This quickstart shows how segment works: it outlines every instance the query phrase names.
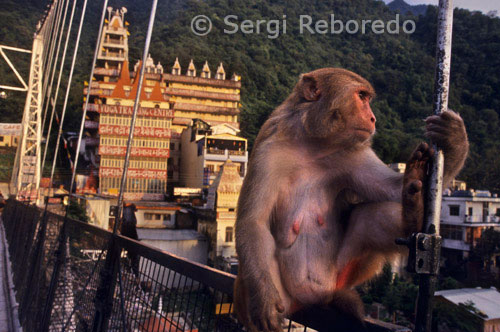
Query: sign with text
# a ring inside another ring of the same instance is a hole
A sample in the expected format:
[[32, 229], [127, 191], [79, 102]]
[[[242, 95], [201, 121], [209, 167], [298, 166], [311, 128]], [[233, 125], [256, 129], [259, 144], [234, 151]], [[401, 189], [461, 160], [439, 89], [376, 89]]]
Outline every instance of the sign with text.
[[[134, 129], [134, 137], [143, 137], [166, 138], [171, 138], [171, 130], [167, 128], [142, 127], [136, 126]], [[107, 135], [128, 136], [129, 132], [129, 126], [118, 125], [114, 125], [101, 124], [99, 127], [99, 135]]]
[[0, 135], [17, 136], [21, 136], [22, 130], [22, 124], [18, 123], [0, 123]]
[[[168, 158], [170, 155], [170, 150], [168, 149], [150, 148], [146, 148], [132, 147], [131, 152], [131, 156], [136, 157], [145, 157], [164, 158]], [[102, 155], [125, 156], [126, 152], [126, 146], [115, 146], [99, 145], [99, 154]]]
[[[133, 112], [133, 106], [109, 105], [98, 105], [98, 112], [102, 114], [111, 114], [132, 116]], [[174, 113], [172, 109], [156, 108], [143, 107], [139, 107], [137, 115], [139, 116], [158, 117], [163, 117], [172, 118], [174, 117]]]

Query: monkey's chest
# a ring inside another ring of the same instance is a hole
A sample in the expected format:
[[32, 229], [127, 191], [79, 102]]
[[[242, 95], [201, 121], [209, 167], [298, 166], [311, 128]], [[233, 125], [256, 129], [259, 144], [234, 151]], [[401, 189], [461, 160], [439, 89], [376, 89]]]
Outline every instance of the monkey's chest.
[[338, 221], [339, 215], [334, 206], [334, 201], [327, 192], [309, 190], [291, 198], [286, 204], [280, 203], [277, 208], [273, 222], [273, 235], [276, 240], [278, 261], [282, 276], [286, 276], [283, 281], [287, 289], [293, 289], [295, 294], [302, 294], [299, 299], [303, 303], [307, 303], [309, 296], [319, 298], [323, 296], [327, 297], [333, 290], [337, 272], [335, 265], [335, 260], [343, 235], [341, 225]]
[[[308, 186], [297, 187], [300, 189], [291, 190], [280, 197], [279, 201], [275, 208], [272, 225], [272, 232], [277, 244], [280, 249], [292, 249], [295, 245], [311, 247], [316, 245], [324, 247], [333, 241], [340, 229], [336, 224], [337, 215], [333, 201], [330, 194], [325, 190], [317, 190], [318, 186], [309, 184]], [[317, 252], [320, 248], [314, 250]]]

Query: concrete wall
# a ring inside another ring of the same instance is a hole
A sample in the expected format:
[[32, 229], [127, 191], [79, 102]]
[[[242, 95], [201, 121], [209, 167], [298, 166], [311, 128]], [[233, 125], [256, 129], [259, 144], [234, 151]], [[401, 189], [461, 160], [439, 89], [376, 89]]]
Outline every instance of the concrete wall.
[[90, 224], [94, 225], [103, 229], [108, 230], [109, 226], [109, 219], [110, 201], [105, 199], [86, 199], [86, 212], [90, 219]]
[[[161, 250], [190, 260], [205, 265], [207, 264], [208, 248], [208, 241], [204, 236], [200, 236], [196, 239], [180, 240], [167, 240], [145, 239], [141, 239], [141, 242], [155, 247]], [[161, 285], [168, 288], [176, 288], [191, 287], [192, 283], [196, 287], [197, 283], [189, 278], [180, 275], [174, 271], [157, 264], [152, 264], [142, 259], [140, 261], [140, 267], [141, 275], [146, 275], [152, 278], [158, 282], [158, 284], [153, 284], [152, 287], [157, 287]], [[141, 278], [147, 282], [151, 280], [146, 277]]]
[[191, 136], [192, 128], [189, 127], [183, 131], [181, 137], [181, 154], [180, 177], [180, 182], [183, 186], [195, 188], [203, 188], [203, 155], [198, 156], [197, 140], [191, 141]]

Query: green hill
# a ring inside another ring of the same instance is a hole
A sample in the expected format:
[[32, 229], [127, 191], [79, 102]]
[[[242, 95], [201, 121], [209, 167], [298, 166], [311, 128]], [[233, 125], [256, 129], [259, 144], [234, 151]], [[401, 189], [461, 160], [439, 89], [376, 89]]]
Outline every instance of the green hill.
[[[378, 132], [374, 140], [374, 147], [385, 162], [405, 161], [418, 140], [423, 139], [423, 119], [432, 113], [432, 96], [437, 13], [436, 7], [430, 6], [425, 14], [417, 17], [401, 15], [400, 22], [411, 18], [417, 24], [414, 34], [375, 34], [370, 31], [365, 34], [299, 34], [299, 15], [310, 15], [314, 22], [320, 19], [329, 20], [331, 13], [344, 22], [351, 20], [382, 20], [386, 22], [395, 19], [395, 13], [381, 1], [364, 0], [306, 1], [211, 0], [163, 1], [159, 3], [150, 54], [169, 70], [177, 56], [184, 69], [192, 57], [198, 69], [207, 59], [213, 71], [221, 60], [230, 76], [234, 71], [243, 76], [241, 121], [243, 134], [252, 142], [269, 113], [286, 98], [300, 74], [320, 67], [335, 66], [347, 68], [364, 76], [374, 84], [377, 94], [373, 107], [378, 120]], [[464, 117], [471, 142], [471, 153], [461, 177], [472, 187], [500, 191], [500, 125], [499, 121], [500, 109], [500, 20], [464, 10], [455, 10], [450, 106]], [[92, 12], [85, 27], [69, 112], [80, 114], [83, 81], [88, 78], [101, 5], [91, 1], [89, 5]], [[125, 1], [110, 1], [110, 6], [127, 6], [126, 20], [130, 23], [130, 59], [133, 64], [141, 55], [150, 8], [150, 1], [129, 0]], [[276, 39], [268, 38], [268, 33], [252, 34], [224, 34], [224, 16], [237, 15], [240, 23], [245, 19], [281, 20], [286, 13], [287, 31]], [[36, 1], [28, 2], [24, 6], [14, 5], [14, 0], [3, 0], [10, 4], [8, 13], [0, 7], [0, 17], [19, 17], [19, 25], [7, 20], [0, 20], [0, 39], [7, 33], [12, 42], [16, 42], [18, 34], [26, 44], [26, 29], [40, 11]], [[195, 35], [190, 31], [191, 18], [201, 14], [208, 16], [213, 22], [212, 32], [203, 38]], [[0, 102], [1, 121], [22, 116], [11, 103]], [[76, 128], [80, 116], [69, 116], [68, 128]]]

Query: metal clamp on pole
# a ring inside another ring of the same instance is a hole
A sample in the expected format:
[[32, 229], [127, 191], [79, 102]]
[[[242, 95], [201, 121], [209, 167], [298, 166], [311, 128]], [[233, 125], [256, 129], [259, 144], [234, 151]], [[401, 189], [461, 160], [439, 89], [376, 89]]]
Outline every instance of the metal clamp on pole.
[[397, 239], [395, 244], [402, 245], [406, 245], [409, 249], [408, 263], [407, 264], [406, 270], [411, 273], [433, 275], [437, 275], [439, 271], [439, 265], [440, 251], [442, 240], [441, 236], [436, 234], [414, 233], [407, 239]]

